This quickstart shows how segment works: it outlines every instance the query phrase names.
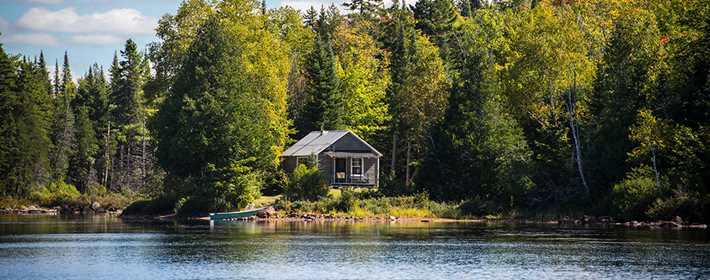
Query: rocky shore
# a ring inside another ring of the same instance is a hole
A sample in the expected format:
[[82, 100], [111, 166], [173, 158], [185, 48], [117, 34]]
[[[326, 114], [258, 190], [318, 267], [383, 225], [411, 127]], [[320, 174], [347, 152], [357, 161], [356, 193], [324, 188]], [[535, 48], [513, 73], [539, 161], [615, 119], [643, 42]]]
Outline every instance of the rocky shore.
[[[582, 218], [574, 219], [569, 218], [540, 220], [526, 219], [459, 219], [424, 217], [406, 217], [384, 216], [359, 217], [343, 215], [323, 214], [307, 213], [303, 214], [291, 213], [285, 214], [268, 207], [265, 211], [261, 211], [255, 216], [244, 218], [238, 218], [225, 221], [245, 221], [268, 222], [352, 222], [375, 223], [410, 222], [422, 222], [427, 223], [434, 222], [439, 223], [446, 222], [469, 223], [493, 223], [516, 224], [574, 225], [583, 226], [612, 226], [625, 227], [637, 229], [707, 229], [707, 224], [696, 224], [684, 222], [679, 216], [670, 221], [656, 221], [652, 222], [636, 221], [618, 222], [610, 217], [603, 217], [583, 216]], [[189, 220], [209, 220], [209, 217], [196, 217]], [[161, 220], [172, 218], [174, 216], [160, 216]]]
[[32, 206], [17, 208], [12, 208], [0, 209], [0, 215], [14, 215], [18, 216], [29, 215], [45, 215], [49, 216], [54, 215], [78, 215], [97, 214], [120, 215], [123, 209], [107, 208], [103, 208], [97, 201], [90, 204], [67, 204], [50, 208], [36, 206]]

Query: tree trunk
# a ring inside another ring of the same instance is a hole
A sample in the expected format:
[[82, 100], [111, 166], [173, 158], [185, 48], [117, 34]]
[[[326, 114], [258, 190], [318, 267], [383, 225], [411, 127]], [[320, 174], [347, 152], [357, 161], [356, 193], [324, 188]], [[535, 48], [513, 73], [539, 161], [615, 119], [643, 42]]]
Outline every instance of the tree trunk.
[[143, 120], [142, 124], [141, 139], [141, 146], [142, 144], [141, 151], [141, 188], [145, 186], [146, 169], [145, 166], [145, 157], [146, 153], [145, 152], [146, 148], [145, 137], [145, 123]]
[[590, 190], [588, 186], [584, 175], [582, 159], [581, 154], [581, 145], [577, 129], [575, 122], [576, 92], [576, 70], [574, 70], [573, 75], [573, 85], [572, 89], [568, 91], [567, 97], [569, 121], [570, 128], [572, 133], [574, 144], [574, 149], [573, 153], [581, 180], [587, 196], [591, 195], [590, 194]]
[[660, 189], [660, 177], [658, 169], [657, 170], [656, 155], [655, 148], [652, 148], [651, 150], [652, 154], [651, 161], [652, 159], [653, 168], [655, 175], [655, 180], [657, 189]]
[[390, 174], [392, 178], [393, 180], [396, 175], [396, 161], [397, 141], [397, 133], [393, 131], [392, 140], [392, 146], [391, 157]]
[[109, 188], [108, 183], [108, 179], [109, 167], [111, 163], [110, 156], [110, 140], [111, 124], [110, 119], [108, 122], [106, 138], [105, 145], [105, 161], [104, 165], [105, 165], [102, 183], [106, 188]]
[[407, 140], [406, 157], [406, 164], [405, 168], [406, 172], [405, 181], [405, 185], [408, 189], [411, 185], [411, 174], [410, 170], [411, 152], [411, 140]]

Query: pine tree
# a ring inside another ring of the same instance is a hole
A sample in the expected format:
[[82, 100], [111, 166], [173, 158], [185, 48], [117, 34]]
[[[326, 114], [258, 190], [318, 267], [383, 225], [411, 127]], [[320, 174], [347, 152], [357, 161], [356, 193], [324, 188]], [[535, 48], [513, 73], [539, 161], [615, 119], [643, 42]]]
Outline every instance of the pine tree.
[[65, 51], [64, 61], [61, 79], [58, 75], [54, 75], [56, 79], [62, 83], [55, 82], [55, 87], [58, 92], [57, 98], [55, 100], [55, 111], [52, 129], [52, 137], [53, 149], [50, 155], [50, 160], [52, 171], [52, 178], [57, 181], [66, 179], [67, 174], [69, 167], [69, 162], [74, 150], [74, 114], [71, 107], [72, 100], [75, 95], [75, 87], [71, 76], [68, 55]]
[[13, 172], [14, 162], [17, 158], [16, 153], [16, 149], [19, 144], [17, 134], [17, 122], [16, 113], [17, 103], [15, 63], [7, 55], [0, 44], [0, 117], [3, 121], [0, 124], [0, 195], [6, 196], [15, 194], [18, 180], [17, 175]]
[[76, 186], [80, 192], [86, 192], [91, 183], [97, 182], [96, 173], [94, 169], [95, 159], [98, 148], [97, 140], [89, 116], [88, 107], [85, 105], [81, 105], [75, 109], [76, 115], [75, 137], [76, 141], [75, 145], [76, 149], [71, 159], [70, 164], [69, 181]]
[[313, 52], [306, 58], [306, 101], [301, 115], [301, 119], [296, 121], [297, 137], [301, 137], [312, 131], [322, 129], [338, 129], [343, 128], [343, 113], [342, 95], [339, 88], [339, 82], [336, 71], [337, 63], [336, 57], [333, 51], [332, 42], [332, 34], [333, 26], [332, 18], [322, 9], [317, 22], [317, 33]]
[[126, 188], [137, 190], [144, 187], [148, 173], [148, 168], [151, 164], [147, 162], [147, 154], [148, 148], [145, 141], [147, 137], [145, 100], [143, 88], [148, 79], [146, 71], [147, 63], [144, 59], [144, 55], [139, 52], [134, 41], [129, 39], [121, 53], [121, 61], [115, 56], [111, 70], [111, 92], [110, 96], [111, 118], [116, 128], [117, 154], [112, 161], [114, 166], [110, 169], [114, 172], [111, 183], [113, 187]]
[[288, 122], [286, 118], [286, 81], [289, 66], [286, 50], [275, 35], [264, 29], [264, 18], [257, 14], [257, 1], [226, 1], [218, 5], [219, 12], [206, 22], [185, 60], [171, 93], [161, 106], [155, 124], [160, 162], [173, 180], [184, 183], [181, 188], [170, 189], [191, 198], [183, 208], [190, 206], [196, 211], [212, 211], [244, 207], [259, 195], [262, 172], [274, 170], [281, 147], [285, 144]]
[[[651, 105], [654, 97], [661, 61], [657, 60], [664, 56], [659, 40], [659, 31], [652, 14], [642, 10], [632, 13], [628, 13], [619, 19], [616, 25], [604, 57], [604, 61], [599, 67], [590, 106], [591, 111], [595, 117], [592, 129], [590, 154], [592, 164], [588, 165], [591, 169], [592, 178], [597, 186], [608, 186], [622, 179], [627, 166], [626, 162], [627, 154], [634, 148], [628, 136], [629, 128], [634, 123], [638, 111]], [[597, 190], [597, 195], [607, 193], [608, 189]]]
[[455, 30], [454, 26], [459, 16], [455, 6], [452, 0], [422, 0], [417, 2], [413, 8], [414, 16], [417, 20], [416, 27], [431, 38], [432, 42], [434, 42], [441, 51], [443, 56], [447, 54], [450, 37]]

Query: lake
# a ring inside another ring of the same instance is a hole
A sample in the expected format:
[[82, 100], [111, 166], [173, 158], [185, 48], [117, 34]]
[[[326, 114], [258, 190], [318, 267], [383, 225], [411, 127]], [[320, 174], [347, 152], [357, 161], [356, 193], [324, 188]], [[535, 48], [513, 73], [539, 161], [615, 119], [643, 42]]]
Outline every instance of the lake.
[[40, 217], [0, 217], [0, 279], [362, 279], [626, 279], [710, 279], [710, 236], [707, 230], [638, 230], [622, 228], [597, 228], [492, 224], [420, 223], [275, 223], [239, 222], [215, 225], [212, 229], [208, 225], [150, 224], [131, 224], [114, 217], [95, 216], [86, 218]]

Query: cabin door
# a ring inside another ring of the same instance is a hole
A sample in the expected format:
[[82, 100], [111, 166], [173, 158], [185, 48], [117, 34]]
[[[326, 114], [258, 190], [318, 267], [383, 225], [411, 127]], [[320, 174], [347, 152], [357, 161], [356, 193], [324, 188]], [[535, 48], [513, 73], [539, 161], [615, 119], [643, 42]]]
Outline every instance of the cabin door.
[[335, 161], [335, 182], [338, 183], [346, 183], [346, 177], [347, 179], [346, 172], [347, 169], [346, 164], [346, 159], [344, 158], [336, 158]]

